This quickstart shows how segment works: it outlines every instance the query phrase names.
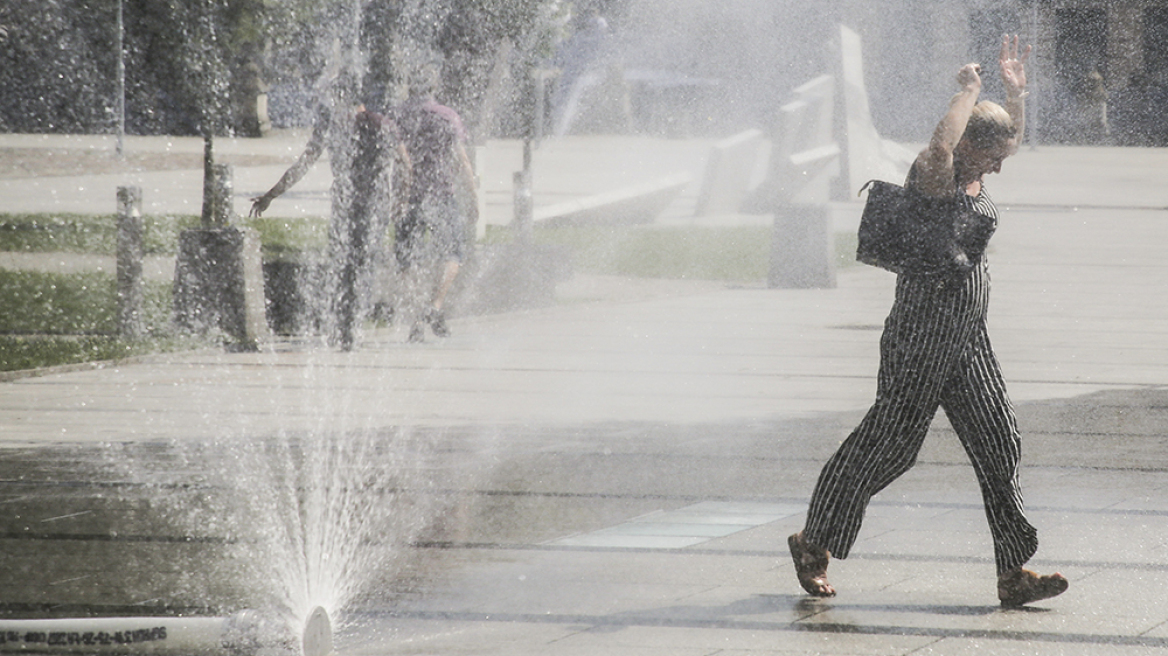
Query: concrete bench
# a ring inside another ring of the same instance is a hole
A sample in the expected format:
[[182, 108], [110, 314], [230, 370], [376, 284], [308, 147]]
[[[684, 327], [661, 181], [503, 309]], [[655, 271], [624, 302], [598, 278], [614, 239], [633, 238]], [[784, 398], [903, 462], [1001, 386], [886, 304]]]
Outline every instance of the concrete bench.
[[762, 131], [751, 129], [715, 143], [711, 148], [695, 210], [695, 216], [706, 216], [712, 214], [737, 214], [742, 203], [748, 196], [764, 143]]
[[551, 226], [645, 224], [653, 222], [660, 213], [671, 204], [691, 181], [691, 176], [687, 174], [675, 174], [651, 181], [560, 203], [535, 208], [533, 218], [536, 225]]

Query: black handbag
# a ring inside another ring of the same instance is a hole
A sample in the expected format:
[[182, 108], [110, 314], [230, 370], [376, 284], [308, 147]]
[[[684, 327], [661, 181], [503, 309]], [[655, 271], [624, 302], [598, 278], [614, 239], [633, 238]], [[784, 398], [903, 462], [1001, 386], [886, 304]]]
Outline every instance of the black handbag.
[[967, 271], [979, 262], [996, 227], [995, 219], [970, 208], [958, 198], [935, 198], [909, 188], [878, 180], [871, 180], [860, 189], [861, 194], [866, 188], [868, 194], [861, 220], [858, 236], [857, 261], [898, 273], [930, 273]]

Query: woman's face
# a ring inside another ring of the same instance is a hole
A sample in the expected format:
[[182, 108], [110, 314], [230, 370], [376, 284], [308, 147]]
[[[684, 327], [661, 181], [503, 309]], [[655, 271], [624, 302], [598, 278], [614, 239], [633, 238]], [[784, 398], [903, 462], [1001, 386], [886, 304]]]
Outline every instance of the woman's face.
[[1002, 143], [988, 148], [978, 147], [967, 141], [962, 140], [955, 153], [954, 165], [959, 183], [969, 183], [980, 179], [987, 174], [1000, 172], [1002, 162], [1010, 154], [1008, 144]]

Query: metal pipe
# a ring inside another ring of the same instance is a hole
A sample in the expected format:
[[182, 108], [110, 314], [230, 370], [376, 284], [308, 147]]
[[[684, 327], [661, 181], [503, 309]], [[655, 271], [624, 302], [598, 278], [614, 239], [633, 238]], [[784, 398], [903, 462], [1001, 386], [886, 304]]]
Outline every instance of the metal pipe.
[[117, 70], [116, 77], [117, 87], [115, 101], [116, 105], [115, 110], [117, 124], [116, 129], [116, 154], [119, 159], [124, 158], [125, 114], [125, 60], [124, 37], [124, 17], [123, 0], [118, 0], [117, 7], [116, 43], [117, 51]]
[[332, 651], [331, 623], [324, 609], [315, 608], [310, 615], [302, 635], [296, 636], [285, 623], [254, 610], [245, 610], [228, 617], [130, 617], [0, 620], [0, 652], [26, 652], [76, 654], [181, 654], [189, 656], [249, 656], [263, 651], [264, 656], [329, 656]]

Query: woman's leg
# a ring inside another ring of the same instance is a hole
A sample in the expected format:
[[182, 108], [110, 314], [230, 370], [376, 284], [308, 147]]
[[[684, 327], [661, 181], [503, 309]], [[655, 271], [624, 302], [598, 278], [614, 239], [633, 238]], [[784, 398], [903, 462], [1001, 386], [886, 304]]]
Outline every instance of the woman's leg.
[[826, 549], [836, 558], [846, 558], [859, 533], [866, 509], [872, 497], [913, 466], [937, 406], [935, 399], [902, 397], [878, 400], [858, 426], [823, 467], [812, 497], [804, 530], [804, 536], [808, 543]]
[[975, 338], [967, 355], [946, 388], [942, 404], [974, 467], [982, 492], [995, 550], [995, 559], [998, 575], [998, 596], [1003, 606], [1014, 607], [1060, 595], [1068, 588], [1068, 580], [1059, 573], [1041, 576], [1022, 567], [1037, 550], [1037, 532], [1025, 517], [1018, 480], [1020, 442], [1014, 412], [1007, 396], [999, 367], [983, 327]]
[[945, 388], [942, 398], [942, 405], [973, 466], [981, 489], [995, 549], [995, 560], [999, 575], [1021, 567], [1037, 551], [1037, 531], [1026, 518], [1018, 478], [1021, 449], [1021, 441], [1013, 408], [1009, 400], [1000, 368], [983, 327], [974, 338], [966, 355]]
[[935, 277], [902, 275], [898, 280], [896, 299], [881, 338], [881, 360], [876, 401], [859, 425], [823, 468], [811, 501], [803, 534], [807, 542], [827, 550], [835, 557], [846, 558], [856, 538], [870, 498], [912, 467], [940, 402], [940, 395], [977, 322], [978, 295], [971, 293], [971, 285]]

